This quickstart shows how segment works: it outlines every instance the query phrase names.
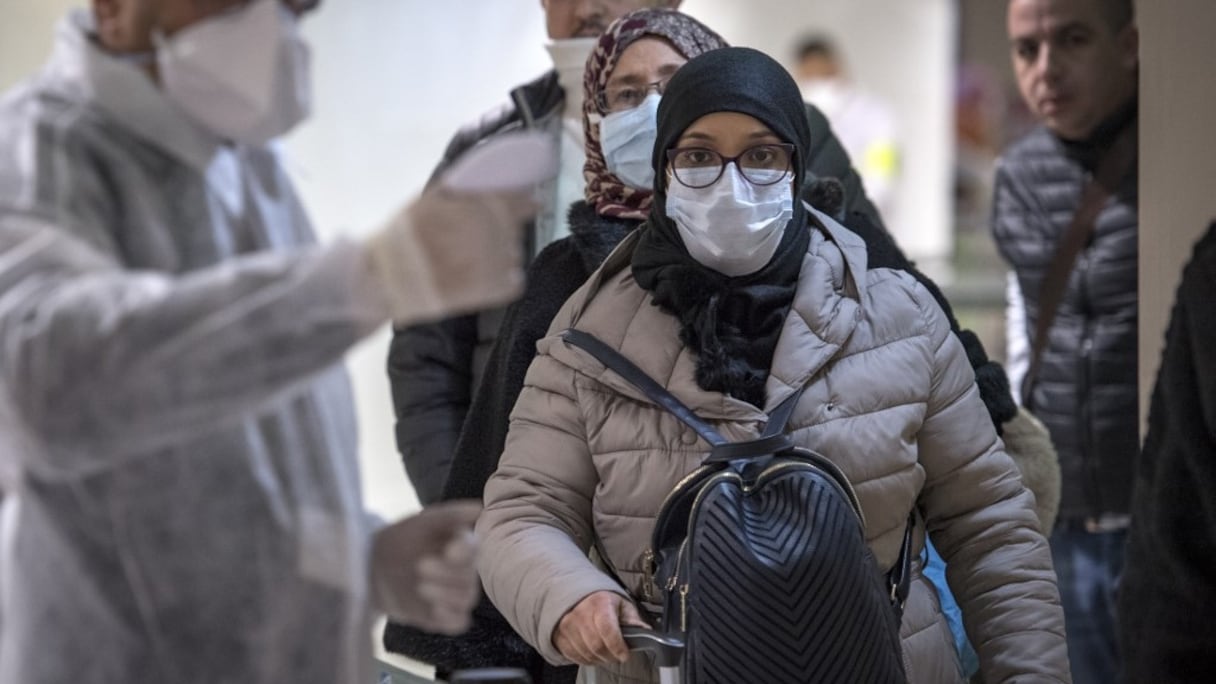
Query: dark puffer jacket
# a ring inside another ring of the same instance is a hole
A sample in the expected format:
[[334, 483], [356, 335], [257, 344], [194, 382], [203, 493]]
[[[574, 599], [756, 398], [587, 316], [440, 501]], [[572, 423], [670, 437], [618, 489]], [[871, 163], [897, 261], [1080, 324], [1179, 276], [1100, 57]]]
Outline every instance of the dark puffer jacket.
[[[460, 430], [505, 313], [505, 307], [394, 330], [387, 364], [396, 421], [395, 438], [408, 476], [422, 504], [434, 503], [440, 498]], [[464, 127], [452, 138], [431, 178], [432, 184], [453, 162], [479, 142], [496, 135], [540, 127], [558, 134], [555, 124], [565, 98], [554, 70], [511, 91], [511, 101]], [[525, 254], [534, 254], [535, 230], [526, 230]]]
[[[1049, 336], [1033, 392], [1033, 410], [1048, 428], [1058, 451], [1063, 484], [1059, 518], [1067, 520], [1129, 511], [1133, 463], [1138, 448], [1137, 337], [1137, 177], [1134, 163], [1098, 215], [1090, 244], [1078, 256]], [[1012, 146], [997, 165], [993, 231], [999, 250], [1016, 273], [1026, 305], [1027, 338], [1032, 340], [1039, 313], [1040, 288], [1056, 246], [1069, 225], [1086, 180], [1095, 165], [1097, 156], [1124, 126], [1136, 126], [1134, 109], [1086, 145], [1066, 144], [1041, 127]]]

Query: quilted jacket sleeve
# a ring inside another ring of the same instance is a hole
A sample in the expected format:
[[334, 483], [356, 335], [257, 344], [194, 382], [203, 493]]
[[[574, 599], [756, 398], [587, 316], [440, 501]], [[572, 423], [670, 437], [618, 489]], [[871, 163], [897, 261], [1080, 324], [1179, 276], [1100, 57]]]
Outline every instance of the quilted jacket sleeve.
[[499, 467], [485, 487], [485, 508], [476, 530], [483, 540], [480, 570], [486, 593], [514, 628], [551, 663], [568, 664], [551, 642], [552, 633], [563, 615], [588, 594], [605, 589], [627, 595], [619, 585], [592, 565], [586, 556], [592, 544], [591, 504], [598, 477], [591, 460], [583, 421], [577, 402], [576, 373], [542, 352], [530, 366], [522, 392], [511, 417], [511, 426]]
[[394, 330], [387, 361], [387, 367], [396, 421], [395, 430], [396, 443], [406, 471], [421, 503], [430, 504], [440, 500], [458, 438], [471, 401], [474, 370], [474, 353], [477, 340], [477, 314], [469, 314]]
[[968, 635], [979, 653], [984, 681], [992, 683], [1019, 681], [1070, 681], [1064, 633], [1064, 622], [1048, 545], [1037, 524], [1033, 495], [1024, 487], [1015, 466], [1002, 449], [974, 382], [974, 375], [957, 337], [951, 334], [945, 317], [923, 288], [916, 289], [929, 322], [934, 368], [928, 411], [918, 438], [919, 457], [926, 477], [919, 504], [933, 541], [947, 562], [948, 581], [961, 606]]

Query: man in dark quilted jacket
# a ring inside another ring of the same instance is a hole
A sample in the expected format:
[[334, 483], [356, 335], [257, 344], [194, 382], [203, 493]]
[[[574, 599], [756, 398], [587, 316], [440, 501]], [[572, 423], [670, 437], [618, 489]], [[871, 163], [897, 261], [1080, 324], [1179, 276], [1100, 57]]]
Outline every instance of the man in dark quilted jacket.
[[[1014, 70], [1023, 98], [1040, 125], [1006, 150], [997, 167], [992, 229], [999, 250], [1010, 266], [1010, 381], [1049, 429], [1060, 456], [1062, 496], [1058, 521], [1050, 538], [1066, 618], [1068, 645], [1075, 683], [1115, 682], [1118, 665], [1113, 594], [1121, 572], [1138, 440], [1137, 343], [1137, 174], [1134, 152], [1137, 121], [1138, 37], [1132, 0], [1009, 0], [1008, 27]], [[1054, 317], [1043, 285], [1058, 248], [1078, 212], [1084, 190], [1116, 143], [1133, 151], [1120, 164], [1107, 160], [1106, 192], [1075, 262], [1063, 262], [1061, 291]], [[1039, 319], [1050, 321], [1036, 364], [1029, 364]], [[1038, 369], [1028, 383], [1023, 382], [1028, 364]]]

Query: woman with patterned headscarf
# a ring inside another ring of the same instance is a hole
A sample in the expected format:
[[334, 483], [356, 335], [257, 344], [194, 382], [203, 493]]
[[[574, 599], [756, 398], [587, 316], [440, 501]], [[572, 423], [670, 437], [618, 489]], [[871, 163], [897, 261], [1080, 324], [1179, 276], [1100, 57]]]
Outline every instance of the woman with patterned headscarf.
[[[586, 138], [585, 199], [570, 206], [570, 236], [546, 246], [528, 267], [526, 292], [507, 312], [455, 452], [444, 499], [478, 498], [502, 451], [511, 409], [522, 387], [524, 375], [534, 355], [536, 341], [542, 338], [561, 305], [586, 279], [621, 240], [645, 220], [652, 200], [651, 181], [631, 175], [637, 165], [628, 162], [630, 153], [644, 155], [642, 166], [648, 169], [654, 138], [654, 102], [661, 94], [667, 79], [689, 59], [727, 45], [720, 36], [689, 16], [673, 10], [642, 9], [623, 16], [606, 30], [588, 60], [585, 75], [584, 129]], [[385, 638], [389, 649], [435, 665], [440, 675], [463, 668], [506, 666], [527, 669], [535, 682], [573, 682], [577, 669], [548, 667], [486, 601], [479, 608], [472, 631], [458, 638], [443, 637], [393, 625]], [[831, 164], [823, 169], [824, 175], [847, 175], [851, 171], [839, 145], [827, 140]], [[604, 129], [610, 133], [605, 155]]]

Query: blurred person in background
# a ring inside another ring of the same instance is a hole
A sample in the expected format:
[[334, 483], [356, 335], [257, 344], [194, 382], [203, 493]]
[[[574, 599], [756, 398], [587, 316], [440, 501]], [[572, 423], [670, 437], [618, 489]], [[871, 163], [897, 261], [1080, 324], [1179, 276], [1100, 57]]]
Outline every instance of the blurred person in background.
[[464, 630], [478, 592], [471, 530], [477, 503], [448, 503], [385, 527], [364, 512], [359, 482], [353, 398], [340, 362], [345, 351], [388, 320], [413, 322], [504, 303], [522, 287], [520, 227], [534, 209], [526, 193], [460, 194], [437, 188], [412, 201], [367, 240], [320, 245], [270, 142], [306, 117], [310, 108], [309, 53], [297, 24], [318, 0], [95, 0], [63, 19], [47, 67], [0, 99], [0, 436], [0, 471], [4, 478], [0, 654], [0, 683], [9, 684], [175, 682], [314, 683], [369, 682], [371, 610], [447, 634]]
[[1059, 518], [1050, 538], [1065, 614], [1073, 678], [1079, 684], [1115, 682], [1119, 670], [1114, 597], [1122, 569], [1139, 437], [1137, 358], [1138, 276], [1137, 120], [1138, 36], [1132, 0], [1009, 0], [1007, 22], [1013, 69], [1023, 98], [1040, 125], [1004, 150], [996, 171], [992, 229], [998, 249], [1011, 268], [1008, 327], [1010, 378], [1022, 401], [1047, 425], [1059, 453], [1063, 487]]
[[893, 210], [901, 168], [898, 124], [894, 111], [885, 102], [850, 79], [839, 51], [834, 42], [824, 35], [809, 35], [797, 47], [794, 74], [805, 100], [819, 108], [827, 117], [862, 177], [867, 193], [885, 217], [894, 216]]

